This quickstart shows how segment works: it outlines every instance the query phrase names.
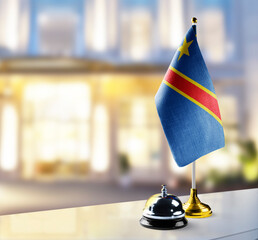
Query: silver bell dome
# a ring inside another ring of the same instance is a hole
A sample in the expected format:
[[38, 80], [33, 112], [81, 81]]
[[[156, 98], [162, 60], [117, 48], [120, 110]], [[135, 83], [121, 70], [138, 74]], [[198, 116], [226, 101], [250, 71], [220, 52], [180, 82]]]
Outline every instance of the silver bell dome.
[[148, 199], [146, 203], [143, 211], [143, 215], [140, 221], [141, 225], [145, 227], [159, 229], [174, 229], [183, 227], [187, 225], [187, 221], [185, 217], [185, 213], [181, 202], [177, 196], [167, 193], [166, 185], [162, 185], [161, 194], [156, 194], [152, 196]]

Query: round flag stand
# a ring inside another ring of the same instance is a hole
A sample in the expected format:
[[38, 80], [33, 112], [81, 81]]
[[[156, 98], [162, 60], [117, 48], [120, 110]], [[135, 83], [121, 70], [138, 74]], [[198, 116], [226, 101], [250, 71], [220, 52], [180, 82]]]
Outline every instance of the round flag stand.
[[201, 202], [198, 197], [197, 194], [196, 184], [195, 179], [195, 162], [193, 162], [192, 165], [192, 186], [190, 194], [190, 196], [187, 202], [183, 204], [183, 207], [185, 211], [185, 216], [189, 218], [203, 218], [208, 217], [212, 215], [212, 212], [210, 206]]

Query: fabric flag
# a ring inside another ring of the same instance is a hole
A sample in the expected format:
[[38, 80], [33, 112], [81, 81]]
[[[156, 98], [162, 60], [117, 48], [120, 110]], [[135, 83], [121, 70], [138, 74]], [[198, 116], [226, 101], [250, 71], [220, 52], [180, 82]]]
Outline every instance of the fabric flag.
[[181, 45], [176, 52], [167, 71], [158, 91], [155, 97], [155, 101], [160, 120], [171, 150], [175, 160], [180, 167], [184, 166], [209, 153], [220, 148], [224, 147], [225, 143], [222, 122], [217, 99], [213, 85], [203, 58], [198, 45], [196, 35], [196, 26], [192, 26], [187, 33]]

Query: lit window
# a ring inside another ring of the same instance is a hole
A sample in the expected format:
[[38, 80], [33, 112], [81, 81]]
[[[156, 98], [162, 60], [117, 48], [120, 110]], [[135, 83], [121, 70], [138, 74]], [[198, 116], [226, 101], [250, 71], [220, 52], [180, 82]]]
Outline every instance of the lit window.
[[18, 122], [17, 113], [15, 107], [11, 104], [9, 103], [5, 103], [2, 109], [2, 113], [1, 134], [1, 168], [6, 171], [10, 171], [14, 170], [17, 166], [17, 146], [18, 126]]
[[105, 106], [100, 104], [95, 106], [93, 117], [94, 124], [93, 131], [93, 149], [92, 164], [92, 169], [97, 172], [103, 172], [107, 170], [109, 162], [109, 119], [107, 110]]
[[73, 171], [80, 171], [85, 172], [89, 164], [90, 154], [90, 126], [89, 126], [91, 107], [90, 92], [90, 87], [85, 83], [29, 83], [25, 88], [23, 106], [23, 130], [22, 135], [23, 139], [22, 154], [24, 164], [24, 177], [32, 177], [36, 168], [39, 173], [57, 173], [63, 174], [77, 173]]

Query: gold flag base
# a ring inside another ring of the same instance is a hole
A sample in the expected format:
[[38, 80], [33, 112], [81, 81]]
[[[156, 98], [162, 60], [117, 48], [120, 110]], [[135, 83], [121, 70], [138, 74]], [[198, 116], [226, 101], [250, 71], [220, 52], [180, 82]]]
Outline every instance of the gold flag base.
[[187, 202], [183, 204], [183, 208], [185, 211], [185, 217], [190, 218], [203, 218], [211, 216], [212, 214], [211, 208], [206, 204], [202, 203], [199, 199], [197, 195], [197, 189], [195, 189], [191, 188], [190, 198], [189, 198]]

